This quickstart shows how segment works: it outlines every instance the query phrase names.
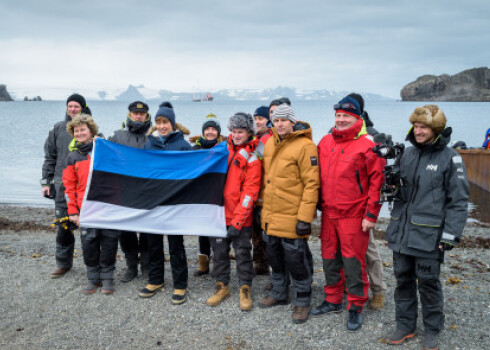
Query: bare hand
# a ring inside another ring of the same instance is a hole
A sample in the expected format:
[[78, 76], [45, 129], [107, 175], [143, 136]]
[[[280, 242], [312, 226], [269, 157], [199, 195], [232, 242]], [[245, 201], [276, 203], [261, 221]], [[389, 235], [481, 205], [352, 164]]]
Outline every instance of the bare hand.
[[73, 222], [74, 223], [78, 226], [79, 226], [79, 215], [70, 215], [69, 217], [69, 221]]
[[48, 186], [43, 186], [42, 189], [42, 195], [45, 196], [49, 196], [50, 194], [50, 187]]
[[376, 224], [364, 218], [362, 221], [362, 231], [367, 232], [371, 229], [374, 229], [375, 225]]

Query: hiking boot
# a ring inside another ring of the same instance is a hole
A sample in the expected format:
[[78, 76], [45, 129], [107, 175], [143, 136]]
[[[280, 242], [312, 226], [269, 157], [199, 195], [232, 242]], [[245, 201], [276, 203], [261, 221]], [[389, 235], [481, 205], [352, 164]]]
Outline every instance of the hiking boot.
[[266, 262], [258, 262], [254, 263], [254, 270], [256, 275], [270, 275], [270, 271], [269, 266]]
[[230, 293], [229, 288], [228, 286], [225, 286], [223, 282], [217, 282], [215, 287], [215, 291], [213, 295], [207, 300], [206, 304], [213, 307], [218, 306], [221, 302], [230, 297]]
[[438, 334], [430, 333], [425, 333], [424, 338], [422, 350], [437, 350], [438, 348]]
[[308, 306], [294, 306], [292, 316], [291, 316], [293, 324], [301, 324], [306, 322], [308, 318], [310, 311], [310, 307]]
[[137, 277], [138, 273], [137, 267], [135, 268], [127, 268], [123, 275], [120, 277], [121, 282], [129, 282], [133, 280], [133, 279]]
[[267, 291], [271, 291], [273, 287], [271, 282], [270, 282], [266, 284], [264, 288], [266, 292]]
[[287, 305], [287, 300], [277, 300], [269, 296], [266, 297], [259, 300], [258, 305], [261, 308], [268, 308], [280, 305]]
[[246, 285], [243, 285], [240, 289], [240, 309], [243, 311], [250, 311], [252, 308], [252, 302], [250, 286]]
[[152, 285], [154, 284], [147, 284], [146, 287], [139, 292], [139, 297], [144, 298], [149, 298], [153, 297], [156, 293], [164, 287], [164, 284]]
[[102, 286], [101, 293], [106, 295], [113, 294], [115, 290], [113, 286], [113, 280], [103, 280], [102, 282]]
[[209, 260], [208, 256], [203, 254], [199, 254], [198, 257], [198, 267], [196, 271], [194, 272], [194, 276], [198, 276], [198, 277], [209, 273]]
[[349, 314], [347, 323], [347, 327], [348, 331], [353, 332], [354, 332], [360, 329], [362, 325], [362, 317], [361, 313], [354, 310], [349, 310]]
[[95, 293], [97, 289], [100, 285], [98, 282], [96, 283], [89, 281], [87, 285], [82, 291], [83, 294], [88, 295]]
[[177, 305], [185, 303], [187, 300], [187, 293], [186, 289], [174, 289], [173, 294], [171, 298], [171, 302], [173, 305]]
[[311, 310], [310, 315], [313, 317], [318, 317], [328, 313], [337, 313], [342, 312], [342, 304], [338, 304], [330, 303], [326, 301], [323, 301], [322, 304]]
[[396, 329], [386, 340], [387, 344], [396, 345], [397, 345], [401, 344], [409, 339], [414, 337], [417, 333], [414, 331], [410, 331], [400, 330]]
[[56, 279], [64, 276], [70, 269], [56, 268], [50, 275], [50, 276], [52, 279]]
[[369, 304], [368, 308], [371, 310], [378, 311], [382, 310], [385, 304], [385, 294], [374, 294]]

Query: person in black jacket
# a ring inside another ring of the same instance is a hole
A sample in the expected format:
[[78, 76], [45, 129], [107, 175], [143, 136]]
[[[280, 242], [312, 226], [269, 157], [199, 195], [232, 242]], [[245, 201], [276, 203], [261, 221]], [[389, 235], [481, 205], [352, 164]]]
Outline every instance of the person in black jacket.
[[[147, 140], [147, 133], [151, 126], [151, 118], [149, 112], [149, 106], [145, 103], [140, 101], [136, 101], [128, 105], [129, 112], [126, 121], [123, 125], [122, 129], [115, 131], [113, 136], [107, 140], [120, 144], [141, 149], [143, 148]], [[120, 246], [125, 255], [127, 268], [121, 279], [122, 282], [129, 282], [138, 276], [138, 263], [141, 263], [141, 273], [144, 274], [148, 271], [149, 257], [147, 239], [144, 233], [137, 234], [137, 232], [121, 231], [119, 238]]]
[[[65, 190], [62, 181], [62, 173], [66, 166], [66, 159], [69, 152], [69, 145], [73, 138], [67, 131], [66, 127], [73, 117], [82, 113], [91, 114], [84, 97], [75, 93], [68, 97], [66, 104], [65, 119], [56, 123], [50, 131], [44, 145], [44, 151], [45, 155], [42, 170], [42, 178], [40, 182], [42, 186], [42, 194], [46, 197], [54, 197], [55, 207], [55, 215], [57, 219], [68, 217], [66, 200], [64, 194]], [[73, 232], [69, 227], [62, 225], [58, 225], [56, 239], [56, 251], [55, 255], [57, 268], [51, 274], [51, 278], [58, 278], [63, 276], [72, 268], [75, 240]]]
[[[195, 141], [195, 145], [191, 148], [195, 150], [204, 149], [208, 149], [213, 147], [224, 140], [221, 136], [221, 129], [219, 121], [214, 114], [209, 114], [202, 126], [202, 135]], [[211, 247], [209, 237], [205, 236], [199, 236], [199, 244], [198, 267], [193, 276], [201, 276], [209, 273], [209, 264], [211, 252]]]
[[400, 161], [401, 175], [407, 179], [407, 186], [400, 188], [398, 201], [394, 204], [389, 225], [386, 232], [388, 247], [393, 250], [393, 266], [397, 283], [394, 295], [395, 307], [396, 330], [389, 336], [387, 343], [399, 344], [415, 336], [418, 311], [417, 288], [420, 296], [425, 333], [423, 349], [438, 349], [438, 333], [444, 328], [444, 301], [440, 279], [440, 265], [444, 257], [444, 251], [449, 250], [456, 246], [460, 240], [467, 217], [469, 186], [465, 168], [462, 158], [456, 151], [448, 147], [452, 128], [446, 126], [446, 116], [436, 104], [415, 108], [409, 119], [413, 125], [408, 134], [407, 139], [413, 146], [406, 149]]

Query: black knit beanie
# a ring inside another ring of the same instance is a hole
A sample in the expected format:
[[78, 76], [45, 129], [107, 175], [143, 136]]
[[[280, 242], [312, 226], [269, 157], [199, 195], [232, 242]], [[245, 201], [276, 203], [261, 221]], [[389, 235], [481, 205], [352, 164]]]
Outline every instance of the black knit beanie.
[[86, 101], [84, 97], [82, 95], [75, 93], [68, 97], [66, 104], [67, 104], [72, 101], [79, 103], [82, 108], [87, 107]]

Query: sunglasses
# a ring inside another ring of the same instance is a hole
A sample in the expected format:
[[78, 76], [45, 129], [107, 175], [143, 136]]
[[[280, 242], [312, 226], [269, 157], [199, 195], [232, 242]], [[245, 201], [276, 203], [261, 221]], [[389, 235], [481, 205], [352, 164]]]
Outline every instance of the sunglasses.
[[338, 104], [338, 103], [334, 105], [334, 110], [340, 110], [338, 109], [345, 110], [358, 110], [358, 108], [354, 105], [352, 103], [348, 103]]

